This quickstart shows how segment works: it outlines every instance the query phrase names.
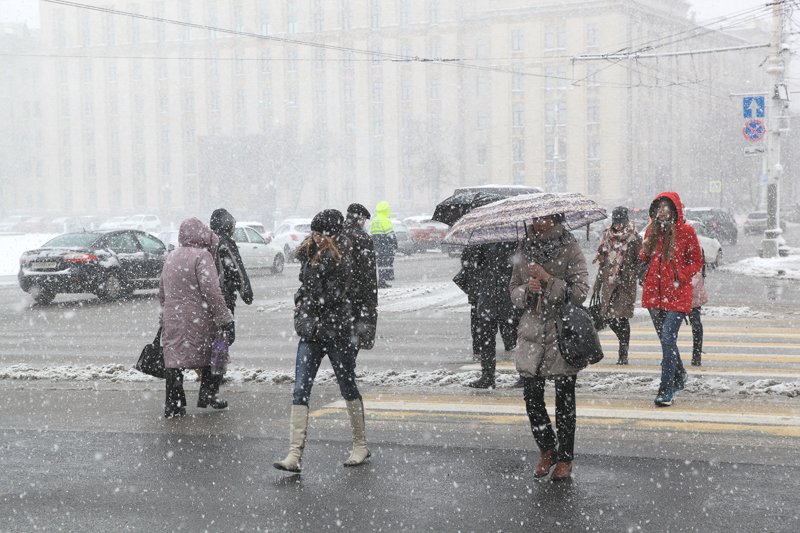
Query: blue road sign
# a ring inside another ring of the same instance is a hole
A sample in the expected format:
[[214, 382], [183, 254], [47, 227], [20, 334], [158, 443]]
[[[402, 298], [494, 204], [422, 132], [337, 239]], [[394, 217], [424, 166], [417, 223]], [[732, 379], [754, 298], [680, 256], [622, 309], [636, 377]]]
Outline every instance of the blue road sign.
[[743, 118], [749, 119], [760, 118], [765, 118], [765, 96], [749, 96], [743, 98]]

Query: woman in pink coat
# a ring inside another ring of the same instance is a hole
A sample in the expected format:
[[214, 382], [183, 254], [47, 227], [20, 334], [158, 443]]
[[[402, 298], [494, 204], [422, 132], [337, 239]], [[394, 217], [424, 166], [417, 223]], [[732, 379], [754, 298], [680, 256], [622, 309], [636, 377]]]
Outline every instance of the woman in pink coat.
[[185, 415], [186, 400], [183, 385], [183, 368], [202, 369], [198, 407], [227, 408], [227, 402], [216, 397], [221, 376], [213, 376], [209, 368], [211, 359], [212, 343], [219, 339], [229, 344], [233, 342], [233, 316], [227, 307], [220, 288], [213, 253], [218, 243], [218, 237], [200, 219], [190, 218], [181, 223], [178, 239], [180, 247], [169, 254], [161, 274], [159, 296], [161, 307], [162, 341], [166, 371], [166, 389], [165, 418]]

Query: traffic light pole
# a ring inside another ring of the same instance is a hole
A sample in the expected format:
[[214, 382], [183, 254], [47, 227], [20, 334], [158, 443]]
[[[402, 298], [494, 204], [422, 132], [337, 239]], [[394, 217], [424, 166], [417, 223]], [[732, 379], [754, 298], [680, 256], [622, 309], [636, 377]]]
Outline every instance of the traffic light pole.
[[761, 245], [760, 256], [765, 257], [777, 257], [779, 253], [779, 239], [782, 232], [780, 228], [780, 182], [783, 172], [781, 161], [781, 134], [788, 107], [788, 93], [784, 79], [788, 47], [784, 43], [785, 6], [786, 0], [775, 0], [772, 5], [773, 25], [771, 44], [771, 53], [767, 65], [767, 72], [771, 80], [771, 89], [768, 93], [767, 151], [766, 155], [767, 169], [767, 225]]

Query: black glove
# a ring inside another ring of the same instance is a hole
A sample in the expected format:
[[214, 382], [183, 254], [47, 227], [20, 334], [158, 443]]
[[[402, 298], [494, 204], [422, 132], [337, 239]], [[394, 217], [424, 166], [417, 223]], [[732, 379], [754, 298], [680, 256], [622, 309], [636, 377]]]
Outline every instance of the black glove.
[[223, 326], [223, 334], [229, 345], [233, 344], [235, 340], [235, 322], [231, 320], [231, 322]]

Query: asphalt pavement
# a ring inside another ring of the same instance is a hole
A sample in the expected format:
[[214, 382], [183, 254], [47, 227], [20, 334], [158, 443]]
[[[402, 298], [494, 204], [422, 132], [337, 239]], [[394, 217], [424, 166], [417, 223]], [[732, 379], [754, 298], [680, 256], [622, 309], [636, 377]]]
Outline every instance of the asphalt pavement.
[[[312, 407], [309, 437], [300, 476], [279, 472], [270, 465], [287, 452], [289, 387], [224, 387], [232, 408], [221, 412], [189, 408], [189, 416], [171, 421], [160, 418], [163, 390], [146, 385], [82, 386], [41, 382], [7, 387], [1, 400], [0, 443], [3, 461], [0, 495], [0, 531], [328, 531], [532, 531], [797, 531], [800, 524], [800, 461], [794, 457], [798, 439], [743, 430], [650, 427], [620, 429], [613, 419], [584, 425], [580, 416], [573, 480], [564, 482], [536, 481], [531, 474], [538, 456], [525, 418], [517, 416], [488, 418], [477, 413], [386, 411], [379, 404], [404, 392], [393, 390], [365, 390], [368, 436], [373, 456], [363, 467], [343, 468], [349, 449], [349, 429], [334, 386], [317, 387]], [[474, 402], [489, 395], [457, 392], [450, 399], [453, 405]], [[505, 391], [503, 401], [520, 404], [519, 391]], [[191, 402], [197, 390], [190, 384], [188, 394]]]

